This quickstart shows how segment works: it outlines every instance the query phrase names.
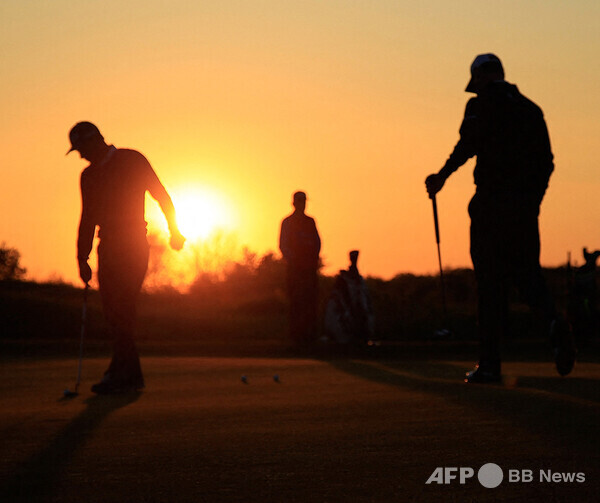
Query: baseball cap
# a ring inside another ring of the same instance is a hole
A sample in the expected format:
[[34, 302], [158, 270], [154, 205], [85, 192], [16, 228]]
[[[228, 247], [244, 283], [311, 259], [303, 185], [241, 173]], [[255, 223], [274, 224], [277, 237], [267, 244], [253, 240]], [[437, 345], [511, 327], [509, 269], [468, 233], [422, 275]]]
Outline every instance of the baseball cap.
[[473, 77], [475, 74], [490, 73], [500, 72], [504, 76], [504, 72], [502, 64], [499, 58], [495, 55], [491, 53], [487, 53], [478, 55], [473, 62], [470, 69], [471, 73], [471, 78], [465, 90], [468, 92], [474, 92], [473, 83]]
[[69, 133], [69, 138], [71, 143], [71, 147], [67, 153], [68, 154], [74, 150], [78, 149], [82, 142], [93, 137], [97, 136], [103, 139], [103, 137], [100, 132], [98, 128], [94, 124], [90, 122], [85, 121], [77, 123], [73, 126]]

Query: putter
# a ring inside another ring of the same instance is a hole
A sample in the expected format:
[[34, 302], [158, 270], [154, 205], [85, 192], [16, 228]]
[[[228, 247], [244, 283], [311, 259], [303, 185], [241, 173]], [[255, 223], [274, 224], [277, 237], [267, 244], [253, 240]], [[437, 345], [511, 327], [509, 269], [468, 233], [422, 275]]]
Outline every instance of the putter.
[[[442, 298], [444, 324], [448, 326], [448, 319], [445, 284], [442, 264], [440, 242], [440, 237], [438, 213], [437, 206], [436, 197], [434, 194], [431, 198], [432, 202], [436, 240], [440, 275]], [[448, 328], [443, 328], [435, 332], [435, 335], [439, 337], [447, 337], [452, 334]]]
[[85, 288], [83, 294], [82, 317], [80, 339], [80, 344], [77, 377], [75, 385], [74, 391], [70, 391], [68, 388], [64, 390], [63, 394], [65, 398], [72, 398], [78, 396], [78, 388], [80, 384], [81, 380], [82, 363], [83, 355], [84, 338], [85, 334], [87, 314], [87, 297], [89, 286], [86, 282]]

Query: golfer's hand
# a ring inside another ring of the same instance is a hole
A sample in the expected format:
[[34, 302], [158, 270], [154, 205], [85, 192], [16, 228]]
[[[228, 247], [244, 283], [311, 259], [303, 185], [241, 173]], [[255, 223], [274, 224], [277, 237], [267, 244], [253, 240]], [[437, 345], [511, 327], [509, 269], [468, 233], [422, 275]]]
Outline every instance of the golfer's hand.
[[82, 281], [87, 285], [91, 279], [92, 277], [92, 271], [87, 261], [80, 261], [79, 264], [79, 274]]
[[177, 251], [181, 250], [186, 240], [186, 239], [178, 230], [176, 231], [171, 232], [170, 243], [171, 248]]
[[442, 188], [445, 182], [445, 178], [439, 174], [432, 174], [427, 177], [425, 181], [426, 188], [430, 198], [432, 199]]

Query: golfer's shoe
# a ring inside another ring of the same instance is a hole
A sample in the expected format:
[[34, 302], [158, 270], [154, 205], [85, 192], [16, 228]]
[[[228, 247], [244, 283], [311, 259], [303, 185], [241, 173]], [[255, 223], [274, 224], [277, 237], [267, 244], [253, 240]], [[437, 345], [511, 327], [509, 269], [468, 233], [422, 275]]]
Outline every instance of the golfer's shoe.
[[577, 354], [573, 332], [570, 325], [566, 320], [560, 319], [555, 319], [551, 325], [550, 331], [551, 339], [554, 345], [554, 351], [555, 363], [557, 371], [561, 376], [566, 376], [571, 372], [574, 366]]
[[145, 387], [143, 379], [138, 380], [134, 382], [126, 382], [118, 381], [108, 378], [106, 374], [102, 380], [91, 387], [91, 392], [101, 395], [116, 394], [136, 392], [139, 391]]
[[480, 384], [493, 383], [499, 383], [503, 380], [499, 368], [492, 368], [488, 366], [477, 364], [473, 370], [466, 373], [464, 381], [466, 383], [476, 383]]

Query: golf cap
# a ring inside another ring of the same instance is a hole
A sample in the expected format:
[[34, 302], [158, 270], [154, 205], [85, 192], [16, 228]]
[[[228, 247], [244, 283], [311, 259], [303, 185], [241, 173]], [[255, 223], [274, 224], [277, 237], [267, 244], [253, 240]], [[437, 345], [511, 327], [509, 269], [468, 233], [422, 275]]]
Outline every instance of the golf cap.
[[502, 64], [499, 58], [495, 55], [491, 53], [484, 54], [481, 54], [476, 57], [471, 66], [471, 78], [465, 90], [468, 92], [475, 92], [473, 85], [473, 78], [476, 74], [497, 73], [504, 75], [504, 72]]
[[73, 151], [78, 149], [82, 142], [93, 137], [103, 138], [99, 130], [95, 125], [90, 122], [80, 122], [73, 126], [69, 133], [69, 138], [71, 143], [71, 147], [67, 153], [68, 154]]

